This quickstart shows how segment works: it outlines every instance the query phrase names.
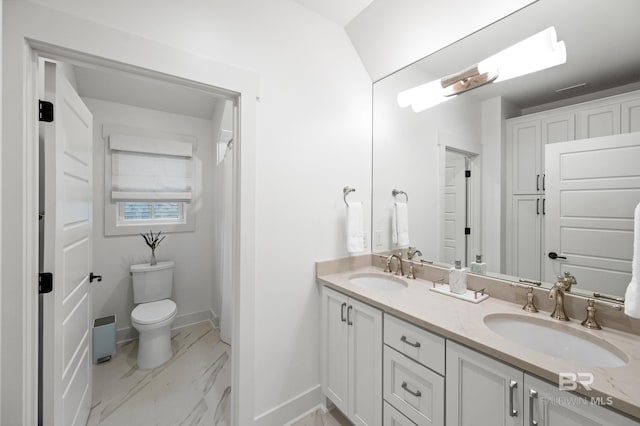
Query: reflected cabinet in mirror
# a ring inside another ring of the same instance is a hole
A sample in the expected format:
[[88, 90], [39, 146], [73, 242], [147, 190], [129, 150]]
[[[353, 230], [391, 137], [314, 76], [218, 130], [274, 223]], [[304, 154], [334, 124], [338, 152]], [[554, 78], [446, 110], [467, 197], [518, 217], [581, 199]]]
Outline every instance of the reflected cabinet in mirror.
[[541, 0], [383, 79], [374, 83], [372, 239], [373, 252], [385, 253], [416, 247], [424, 260], [447, 265], [459, 258], [467, 267], [481, 254], [489, 275], [550, 285], [566, 271], [576, 277], [578, 284], [573, 292], [591, 295], [596, 292], [621, 298], [630, 279], [633, 250], [633, 212], [640, 199], [640, 49], [636, 48], [640, 35], [640, 3], [636, 0]]

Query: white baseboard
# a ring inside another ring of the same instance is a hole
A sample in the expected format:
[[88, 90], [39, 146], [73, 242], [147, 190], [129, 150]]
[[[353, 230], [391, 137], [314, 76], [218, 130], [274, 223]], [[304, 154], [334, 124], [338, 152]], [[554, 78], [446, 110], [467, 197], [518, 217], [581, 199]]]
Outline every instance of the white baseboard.
[[288, 425], [300, 419], [306, 415], [320, 408], [324, 408], [324, 398], [320, 384], [295, 397], [255, 417], [254, 422], [254, 426], [273, 426]]
[[[213, 321], [214, 317], [216, 317], [212, 310], [206, 310], [197, 312], [179, 315], [176, 317], [172, 326], [172, 330], [181, 328], [198, 323], [206, 321], [210, 321], [215, 325]], [[130, 326], [116, 330], [116, 341], [120, 342], [132, 340], [138, 338], [138, 334], [134, 327]]]

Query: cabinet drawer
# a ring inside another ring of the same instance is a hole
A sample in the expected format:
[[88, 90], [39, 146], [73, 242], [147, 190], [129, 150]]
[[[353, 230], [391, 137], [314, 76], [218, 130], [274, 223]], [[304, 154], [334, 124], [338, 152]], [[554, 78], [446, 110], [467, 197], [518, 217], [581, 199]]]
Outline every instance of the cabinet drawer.
[[415, 424], [391, 405], [388, 402], [384, 401], [383, 426], [415, 426]]
[[442, 375], [445, 375], [445, 339], [430, 332], [422, 329], [390, 315], [384, 315], [384, 343]]
[[436, 425], [444, 425], [444, 378], [389, 347], [384, 345], [384, 369], [383, 392], [384, 399], [417, 425], [421, 426]]

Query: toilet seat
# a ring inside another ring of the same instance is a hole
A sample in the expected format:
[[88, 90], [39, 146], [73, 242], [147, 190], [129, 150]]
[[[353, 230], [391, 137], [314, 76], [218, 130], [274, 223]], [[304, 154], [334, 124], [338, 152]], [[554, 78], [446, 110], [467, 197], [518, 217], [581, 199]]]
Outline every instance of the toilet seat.
[[132, 321], [138, 324], [154, 324], [168, 319], [176, 313], [176, 305], [174, 301], [169, 299], [162, 300], [140, 304], [134, 308], [131, 314]]

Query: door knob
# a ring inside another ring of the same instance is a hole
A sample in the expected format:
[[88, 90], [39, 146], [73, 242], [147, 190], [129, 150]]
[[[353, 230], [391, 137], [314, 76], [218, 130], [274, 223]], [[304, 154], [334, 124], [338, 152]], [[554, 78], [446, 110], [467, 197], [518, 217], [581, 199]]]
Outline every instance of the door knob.
[[567, 257], [556, 254], [558, 253], [553, 252], [549, 252], [548, 255], [549, 258], [554, 260], [557, 259], [567, 259]]
[[96, 275], [92, 272], [90, 272], [89, 277], [89, 281], [91, 284], [94, 280], [98, 280], [96, 281], [100, 282], [102, 281], [102, 276], [100, 275]]

